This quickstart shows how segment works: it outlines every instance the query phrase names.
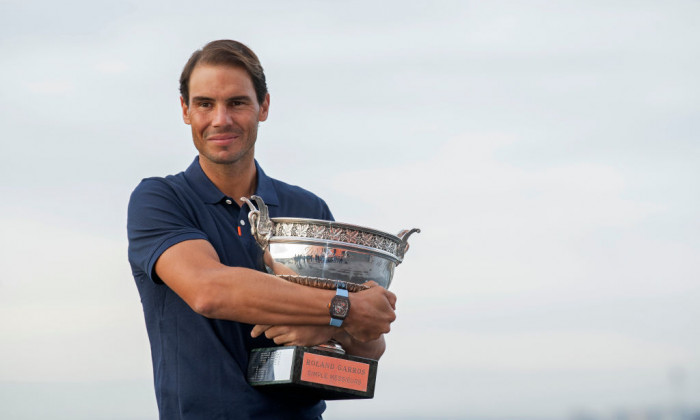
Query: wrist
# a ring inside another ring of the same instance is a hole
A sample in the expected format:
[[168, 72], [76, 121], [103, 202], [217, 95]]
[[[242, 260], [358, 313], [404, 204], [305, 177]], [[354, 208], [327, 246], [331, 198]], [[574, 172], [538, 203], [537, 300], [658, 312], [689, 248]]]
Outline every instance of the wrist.
[[344, 282], [339, 282], [337, 286], [336, 292], [328, 306], [329, 309], [330, 319], [329, 325], [336, 327], [341, 327], [349, 312], [351, 306], [348, 291]]

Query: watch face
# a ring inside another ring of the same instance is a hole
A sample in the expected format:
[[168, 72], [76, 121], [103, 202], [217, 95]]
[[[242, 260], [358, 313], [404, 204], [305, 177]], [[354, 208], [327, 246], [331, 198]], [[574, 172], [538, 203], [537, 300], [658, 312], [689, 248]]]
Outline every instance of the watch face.
[[345, 319], [349, 310], [349, 299], [345, 297], [336, 296], [332, 299], [330, 308], [331, 316], [335, 318]]

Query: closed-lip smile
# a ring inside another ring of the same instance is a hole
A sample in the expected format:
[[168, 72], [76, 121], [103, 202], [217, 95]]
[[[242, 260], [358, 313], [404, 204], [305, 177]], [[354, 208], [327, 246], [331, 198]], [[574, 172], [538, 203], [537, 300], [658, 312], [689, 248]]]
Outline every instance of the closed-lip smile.
[[223, 134], [218, 134], [207, 137], [207, 141], [222, 142], [232, 141], [236, 140], [239, 136], [238, 134], [230, 133], [221, 133]]

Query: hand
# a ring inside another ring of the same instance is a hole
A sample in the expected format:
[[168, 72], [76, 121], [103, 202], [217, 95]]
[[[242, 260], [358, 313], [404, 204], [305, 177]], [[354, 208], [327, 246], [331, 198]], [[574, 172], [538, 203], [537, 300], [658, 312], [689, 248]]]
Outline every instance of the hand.
[[362, 343], [366, 343], [380, 338], [382, 334], [390, 332], [390, 325], [396, 318], [395, 312], [396, 296], [373, 281], [364, 284], [370, 287], [369, 289], [355, 293], [350, 293], [350, 311], [342, 327], [353, 338]]
[[331, 339], [337, 328], [332, 326], [298, 325], [275, 326], [263, 325], [256, 325], [251, 332], [251, 336], [254, 338], [264, 333], [266, 337], [273, 340], [276, 344], [281, 345], [313, 346], [325, 343]]
[[386, 346], [383, 335], [378, 339], [362, 343], [356, 340], [352, 337], [342, 328], [338, 328], [336, 334], [334, 334], [333, 339], [340, 343], [348, 355], [358, 356], [375, 360], [379, 360], [385, 350]]

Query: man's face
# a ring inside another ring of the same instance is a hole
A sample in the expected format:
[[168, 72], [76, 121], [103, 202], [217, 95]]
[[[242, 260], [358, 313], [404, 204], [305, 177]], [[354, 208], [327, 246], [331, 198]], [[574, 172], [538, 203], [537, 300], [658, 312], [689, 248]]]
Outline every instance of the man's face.
[[243, 68], [233, 66], [200, 64], [195, 67], [189, 79], [190, 101], [187, 105], [181, 97], [184, 122], [190, 125], [195, 146], [199, 152], [200, 158], [215, 164], [230, 164], [252, 160], [257, 133], [258, 122], [267, 120], [269, 105], [269, 93], [262, 103], [258, 103], [251, 78]]

